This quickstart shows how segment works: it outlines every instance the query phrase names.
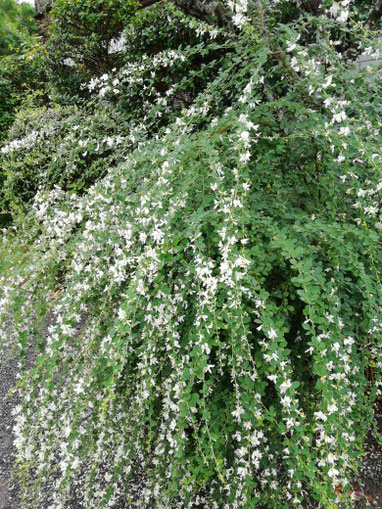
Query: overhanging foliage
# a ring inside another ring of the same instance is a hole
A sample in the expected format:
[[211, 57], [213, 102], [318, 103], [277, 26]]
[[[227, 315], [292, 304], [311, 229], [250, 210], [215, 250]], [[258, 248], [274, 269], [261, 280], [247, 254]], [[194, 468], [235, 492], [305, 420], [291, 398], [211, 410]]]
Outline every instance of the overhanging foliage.
[[[77, 190], [60, 187], [55, 171], [29, 197], [13, 230], [4, 232], [1, 281], [2, 339], [5, 347], [10, 343], [9, 319], [21, 356], [33, 337], [39, 338], [35, 367], [25, 370], [18, 388], [23, 400], [16, 412], [19, 473], [25, 484], [24, 503], [36, 508], [46, 495], [44, 481], [48, 477], [56, 478], [51, 507], [62, 508], [73, 486], [80, 483], [86, 507], [114, 507], [120, 501], [164, 508], [351, 507], [351, 484], [360, 462], [364, 439], [373, 421], [373, 403], [380, 394], [382, 302], [381, 283], [381, 84], [376, 74], [345, 60], [348, 38], [359, 41], [361, 51], [379, 52], [379, 39], [361, 27], [355, 3], [334, 3], [314, 18], [296, 3], [293, 19], [281, 22], [289, 14], [272, 1], [273, 10], [250, 9], [243, 3], [233, 4], [232, 31], [187, 17], [172, 6], [156, 6], [146, 19], [169, 25], [169, 40], [178, 41], [177, 23], [182, 24], [185, 41], [200, 38], [199, 44], [182, 44], [136, 55], [126, 48], [123, 67], [87, 82], [89, 98], [74, 123], [68, 112], [68, 129], [76, 133], [64, 146], [68, 157], [78, 157], [77, 144], [88, 153], [102, 137], [92, 127], [88, 107], [92, 103], [110, 114], [110, 126], [117, 110], [126, 124], [114, 157], [101, 179]], [[11, 139], [2, 151], [9, 168], [30, 149], [41, 153], [45, 167], [55, 168], [46, 151], [47, 143], [37, 135], [35, 145], [29, 137]], [[140, 17], [126, 31], [144, 46], [136, 31], [150, 29]], [[192, 90], [192, 104], [174, 104], [175, 96]], [[44, 319], [52, 315], [55, 321], [44, 338]]]

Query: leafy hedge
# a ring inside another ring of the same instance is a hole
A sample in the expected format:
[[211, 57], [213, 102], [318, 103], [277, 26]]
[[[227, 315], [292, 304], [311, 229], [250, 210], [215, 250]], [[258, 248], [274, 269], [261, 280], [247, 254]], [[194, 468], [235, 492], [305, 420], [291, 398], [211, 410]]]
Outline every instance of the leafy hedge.
[[[64, 190], [81, 193], [106, 174], [109, 167], [123, 161], [133, 146], [153, 136], [175, 119], [181, 108], [190, 103], [196, 90], [200, 93], [213, 75], [217, 74], [228, 44], [217, 41], [211, 42], [206, 48], [202, 38], [197, 46], [195, 30], [189, 28], [187, 21], [175, 10], [173, 19], [178, 22], [169, 26], [164, 20], [170, 8], [159, 5], [148, 12], [140, 12], [126, 31], [123, 39], [132, 38], [137, 49], [149, 49], [150, 53], [145, 55], [145, 66], [141, 65], [139, 57], [127, 44], [119, 52], [125, 63], [111, 74], [96, 74], [88, 81], [80, 81], [77, 91], [82, 98], [77, 95], [70, 97], [60, 84], [54, 82], [52, 106], [34, 106], [20, 110], [1, 152], [2, 180], [0, 195], [4, 211], [11, 212], [15, 217], [28, 211], [38, 189], [51, 189], [57, 185]], [[156, 48], [146, 41], [150, 26], [161, 26], [167, 37], [158, 39]], [[41, 64], [45, 64], [53, 56], [40, 51]], [[58, 96], [61, 103], [55, 103]], [[48, 68], [47, 75], [53, 70]], [[183, 34], [179, 37], [179, 28]]]

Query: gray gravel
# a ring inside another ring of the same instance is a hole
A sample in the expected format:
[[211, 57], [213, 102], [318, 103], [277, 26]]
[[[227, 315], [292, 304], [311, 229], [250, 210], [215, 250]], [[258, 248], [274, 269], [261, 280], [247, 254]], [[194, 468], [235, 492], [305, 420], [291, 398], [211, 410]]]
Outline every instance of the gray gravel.
[[[17, 356], [13, 356], [5, 362], [2, 358], [0, 365], [0, 467], [0, 509], [18, 509], [17, 487], [11, 482], [11, 475], [14, 459], [13, 439], [12, 430], [14, 425], [14, 421], [11, 413], [14, 406], [18, 405], [18, 397], [15, 395], [11, 397], [7, 397], [10, 390], [17, 382], [17, 374], [19, 371]], [[32, 361], [34, 353], [34, 349], [32, 346], [28, 351], [28, 360]]]

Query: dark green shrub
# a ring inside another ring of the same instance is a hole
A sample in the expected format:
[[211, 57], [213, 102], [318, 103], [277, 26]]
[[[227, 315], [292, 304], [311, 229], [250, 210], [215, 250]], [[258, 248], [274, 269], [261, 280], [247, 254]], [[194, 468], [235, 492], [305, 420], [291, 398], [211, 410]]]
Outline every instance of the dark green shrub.
[[7, 142], [2, 149], [2, 168], [4, 179], [1, 192], [6, 208], [14, 214], [27, 210], [38, 189], [50, 190], [57, 186], [66, 191], [81, 193], [98, 179], [103, 176], [108, 168], [123, 160], [128, 150], [126, 133], [118, 113], [110, 108], [106, 111], [102, 106], [97, 108], [89, 104], [87, 108], [80, 108], [73, 106], [54, 107], [37, 109], [27, 109], [19, 113], [16, 121], [12, 127]]
[[71, 93], [80, 91], [80, 85], [84, 79], [107, 72], [120, 65], [120, 51], [116, 47], [116, 43], [125, 27], [137, 11], [139, 3], [135, 0], [56, 0], [50, 13], [51, 17], [51, 24], [49, 28], [49, 37], [47, 45], [48, 59], [48, 65], [52, 82], [62, 90]]
[[30, 59], [27, 54], [27, 49], [31, 42], [30, 36], [37, 32], [37, 28], [34, 18], [33, 20], [34, 10], [29, 4], [22, 3], [21, 6], [13, 0], [0, 0], [0, 145], [9, 127], [13, 121], [16, 108], [20, 105], [22, 98], [33, 80], [35, 87], [37, 83], [34, 66], [30, 64]]

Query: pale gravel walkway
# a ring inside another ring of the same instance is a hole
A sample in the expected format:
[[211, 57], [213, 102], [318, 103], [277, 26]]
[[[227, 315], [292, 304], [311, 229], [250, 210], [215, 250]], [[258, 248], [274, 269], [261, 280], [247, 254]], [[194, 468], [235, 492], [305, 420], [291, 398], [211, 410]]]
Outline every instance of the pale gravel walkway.
[[[14, 460], [13, 453], [13, 437], [12, 432], [14, 421], [11, 413], [13, 408], [18, 402], [17, 396], [10, 397], [6, 397], [10, 390], [17, 382], [17, 374], [19, 371], [17, 357], [13, 357], [5, 363], [3, 358], [0, 361], [0, 509], [18, 509], [18, 503], [17, 490], [12, 490], [12, 486], [10, 479]], [[33, 358], [33, 349], [28, 350], [28, 357]]]

